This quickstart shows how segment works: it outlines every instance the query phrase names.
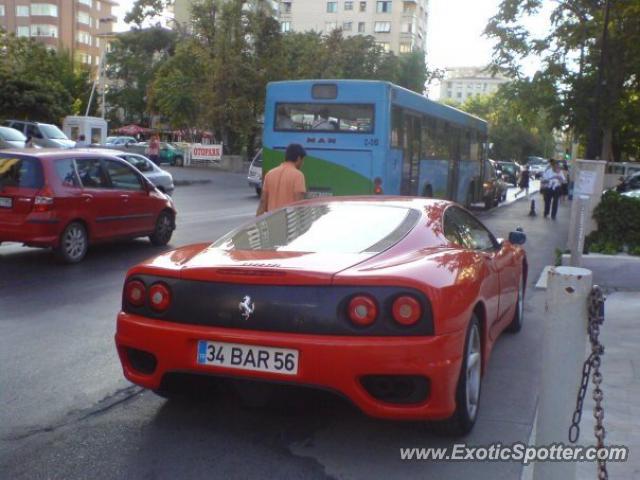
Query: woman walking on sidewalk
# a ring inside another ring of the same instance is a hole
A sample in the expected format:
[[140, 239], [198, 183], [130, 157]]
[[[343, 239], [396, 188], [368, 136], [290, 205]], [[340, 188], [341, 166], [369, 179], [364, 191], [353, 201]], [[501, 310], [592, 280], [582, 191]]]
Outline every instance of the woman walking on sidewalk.
[[518, 181], [519, 191], [515, 193], [516, 199], [521, 193], [525, 192], [527, 198], [529, 196], [529, 192], [530, 174], [529, 170], [528, 165], [525, 165], [521, 171], [520, 176]]
[[562, 185], [565, 183], [565, 178], [559, 164], [553, 160], [551, 160], [550, 165], [545, 171], [543, 175], [541, 184], [544, 201], [544, 217], [547, 218], [551, 212], [551, 218], [555, 219], [557, 214], [559, 197], [560, 197]]

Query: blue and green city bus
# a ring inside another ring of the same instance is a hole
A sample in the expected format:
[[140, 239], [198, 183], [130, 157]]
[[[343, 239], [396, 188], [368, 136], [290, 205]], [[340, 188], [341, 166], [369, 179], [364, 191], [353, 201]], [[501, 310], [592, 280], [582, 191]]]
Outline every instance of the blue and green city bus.
[[377, 193], [445, 198], [467, 205], [483, 200], [483, 180], [485, 173], [487, 126], [485, 121], [387, 82], [351, 80], [305, 80], [276, 82], [268, 84], [266, 98], [263, 141], [263, 174], [283, 161], [285, 148], [291, 143], [299, 143], [308, 151], [303, 168], [310, 195], [367, 195]]

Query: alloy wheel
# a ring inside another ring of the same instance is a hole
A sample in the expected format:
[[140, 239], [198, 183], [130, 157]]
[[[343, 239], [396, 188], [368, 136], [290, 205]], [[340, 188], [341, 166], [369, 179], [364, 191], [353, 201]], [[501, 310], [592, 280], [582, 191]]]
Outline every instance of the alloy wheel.
[[480, 392], [481, 370], [481, 346], [479, 330], [477, 325], [473, 325], [467, 348], [466, 357], [466, 400], [467, 412], [470, 419], [475, 419], [478, 408]]

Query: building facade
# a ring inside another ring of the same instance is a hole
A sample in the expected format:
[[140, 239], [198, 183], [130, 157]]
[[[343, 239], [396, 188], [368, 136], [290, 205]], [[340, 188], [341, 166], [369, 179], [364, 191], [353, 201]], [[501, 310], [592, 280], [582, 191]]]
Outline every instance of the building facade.
[[447, 68], [444, 78], [441, 83], [440, 92], [440, 101], [451, 100], [459, 103], [463, 103], [469, 98], [478, 95], [485, 95], [495, 93], [501, 84], [508, 83], [510, 80], [504, 77], [492, 75], [486, 71], [486, 67], [460, 67], [456, 68]]
[[278, 4], [278, 14], [282, 31], [308, 31], [312, 30], [326, 34], [338, 28], [347, 36], [358, 35], [371, 35], [386, 50], [398, 53], [406, 53], [418, 50], [426, 51], [426, 42], [428, 14], [428, 0], [280, 0]]
[[79, 61], [90, 66], [98, 66], [105, 49], [105, 37], [111, 34], [115, 20], [112, 14], [112, 7], [118, 3], [111, 0], [0, 0], [0, 27], [20, 37], [30, 37], [42, 43], [50, 49], [67, 50]]

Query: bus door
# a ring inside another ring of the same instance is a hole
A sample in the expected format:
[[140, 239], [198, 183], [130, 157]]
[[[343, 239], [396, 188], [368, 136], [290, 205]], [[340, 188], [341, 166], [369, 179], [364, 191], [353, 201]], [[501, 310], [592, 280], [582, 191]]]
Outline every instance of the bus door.
[[455, 201], [458, 188], [459, 178], [459, 168], [460, 152], [459, 139], [460, 133], [459, 129], [450, 123], [446, 123], [445, 130], [449, 145], [450, 162], [449, 163], [449, 173], [448, 180], [449, 178], [447, 198]]
[[404, 116], [403, 140], [402, 144], [403, 148], [402, 178], [401, 185], [401, 195], [414, 196], [418, 195], [420, 168], [421, 140], [421, 118], [418, 116], [405, 111]]

